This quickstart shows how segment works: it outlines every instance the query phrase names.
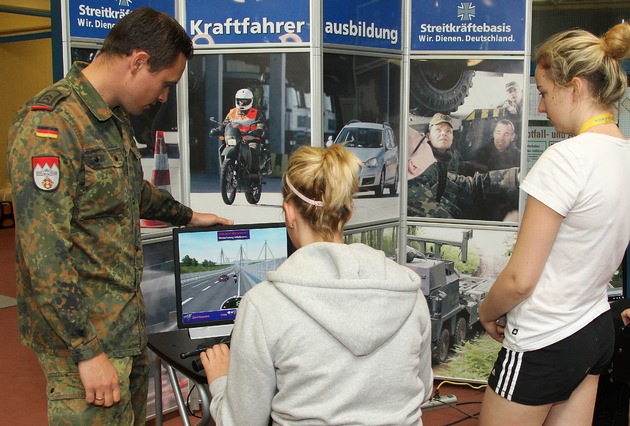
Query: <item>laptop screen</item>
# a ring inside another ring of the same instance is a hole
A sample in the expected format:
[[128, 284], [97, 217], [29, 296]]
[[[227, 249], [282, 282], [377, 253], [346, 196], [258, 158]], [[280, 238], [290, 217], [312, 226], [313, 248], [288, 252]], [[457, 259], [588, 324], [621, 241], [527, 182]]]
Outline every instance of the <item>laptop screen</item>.
[[255, 285], [266, 279], [267, 272], [277, 269], [294, 250], [290, 240], [284, 223], [265, 223], [202, 228], [174, 228], [173, 233], [177, 317], [178, 329], [188, 329], [233, 324], [242, 296]]

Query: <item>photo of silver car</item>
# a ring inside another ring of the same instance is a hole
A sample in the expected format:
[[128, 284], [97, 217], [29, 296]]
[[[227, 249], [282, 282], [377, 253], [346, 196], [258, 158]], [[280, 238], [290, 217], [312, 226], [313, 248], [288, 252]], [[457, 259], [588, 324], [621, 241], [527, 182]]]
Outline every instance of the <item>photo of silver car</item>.
[[392, 129], [388, 123], [374, 123], [352, 120], [342, 128], [334, 142], [343, 145], [352, 152], [364, 163], [360, 173], [359, 186], [359, 191], [374, 191], [377, 197], [383, 196], [385, 188], [389, 189], [389, 194], [396, 195], [398, 190], [399, 174], [399, 164], [398, 146]]

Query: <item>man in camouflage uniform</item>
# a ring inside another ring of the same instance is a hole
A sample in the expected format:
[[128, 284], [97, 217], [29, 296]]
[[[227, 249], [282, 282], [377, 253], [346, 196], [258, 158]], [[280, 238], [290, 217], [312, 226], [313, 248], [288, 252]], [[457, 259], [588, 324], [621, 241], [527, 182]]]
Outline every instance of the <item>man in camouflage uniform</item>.
[[520, 163], [521, 152], [514, 144], [516, 137], [514, 124], [510, 120], [502, 119], [496, 122], [493, 132], [493, 138], [475, 152], [474, 163], [480, 172], [491, 170], [499, 170], [514, 167], [518, 167]]
[[408, 181], [408, 200], [407, 213], [409, 217], [422, 217], [452, 219], [487, 219], [487, 208], [500, 204], [514, 210], [518, 208], [519, 168], [492, 171], [484, 174], [477, 173], [473, 176], [465, 176], [454, 173], [449, 166], [451, 159], [450, 149], [453, 141], [452, 119], [449, 115], [438, 113], [431, 118], [426, 140], [434, 158], [430, 165]]
[[88, 425], [92, 424], [115, 425], [145, 424], [149, 361], [146, 348], [145, 307], [140, 288], [143, 266], [140, 218], [168, 221], [177, 226], [202, 226], [232, 223], [213, 214], [194, 212], [174, 199], [168, 192], [158, 189], [143, 179], [140, 154], [135, 145], [128, 113], [139, 114], [156, 102], [166, 102], [169, 87], [178, 82], [192, 53], [192, 42], [182, 27], [169, 16], [149, 8], [141, 8], [122, 18], [105, 39], [101, 54], [90, 64], [76, 63], [64, 79], [38, 94], [18, 111], [10, 127], [7, 159], [16, 209], [16, 249], [19, 328], [22, 342], [33, 349], [47, 378], [48, 413], [50, 424]]

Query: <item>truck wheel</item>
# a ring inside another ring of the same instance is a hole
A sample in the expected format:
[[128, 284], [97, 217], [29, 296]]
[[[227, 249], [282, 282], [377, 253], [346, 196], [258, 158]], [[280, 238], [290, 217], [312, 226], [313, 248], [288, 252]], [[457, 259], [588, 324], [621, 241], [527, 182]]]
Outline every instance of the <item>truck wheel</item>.
[[455, 61], [446, 68], [443, 63], [434, 61], [411, 61], [410, 107], [420, 115], [430, 116], [437, 112], [450, 113], [457, 110], [464, 102], [469, 93], [475, 71], [466, 68], [466, 64]]
[[466, 338], [467, 330], [467, 322], [464, 317], [460, 317], [457, 321], [454, 333], [454, 340], [453, 344], [458, 346], [462, 344]]
[[444, 328], [443, 327], [438, 338], [437, 347], [435, 353], [433, 353], [433, 364], [439, 364], [445, 362], [447, 358], [450, 346], [450, 333], [448, 329]]

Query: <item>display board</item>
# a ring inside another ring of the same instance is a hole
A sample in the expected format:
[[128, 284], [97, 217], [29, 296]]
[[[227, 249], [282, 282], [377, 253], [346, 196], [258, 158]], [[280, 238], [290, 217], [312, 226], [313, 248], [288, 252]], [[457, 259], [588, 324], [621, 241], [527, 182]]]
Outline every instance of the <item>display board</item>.
[[250, 46], [260, 44], [269, 45], [291, 43], [308, 43], [310, 39], [310, 24], [309, 0], [281, 1], [267, 0], [247, 1], [213, 0], [211, 4], [206, 0], [186, 0], [186, 22], [185, 26], [196, 48], [205, 48], [222, 47], [231, 45]]
[[453, 225], [438, 225], [425, 224], [408, 227], [407, 237], [408, 245], [406, 265], [423, 277], [422, 291], [427, 300], [431, 316], [432, 332], [432, 355], [434, 376], [465, 380], [486, 381], [501, 345], [489, 337], [479, 322], [479, 307], [500, 272], [507, 263], [516, 239], [516, 229], [484, 227], [465, 227]]
[[374, 48], [393, 50], [401, 50], [402, 44], [402, 0], [349, 0], [341, 2], [334, 0], [323, 0], [323, 40], [325, 44]]
[[411, 0], [408, 100], [404, 181], [406, 198], [401, 212], [406, 218], [408, 231], [404, 237], [407, 249], [406, 265], [424, 277], [436, 277], [422, 284], [432, 316], [432, 353], [434, 376], [455, 380], [485, 382], [501, 345], [488, 336], [478, 322], [478, 307], [508, 260], [516, 237], [522, 201], [519, 189], [521, 172], [527, 160], [526, 117], [528, 102], [529, 66], [526, 30], [529, 2], [522, 0], [499, 1], [485, 0], [467, 2], [453, 1]]
[[[411, 218], [517, 222], [519, 206], [519, 173], [523, 156], [522, 141], [524, 71], [524, 60], [490, 58], [476, 61], [472, 66], [468, 58], [454, 56], [437, 59], [433, 57], [412, 60], [410, 67], [410, 106], [407, 145], [407, 216]], [[431, 125], [434, 117], [442, 117], [432, 130]], [[438, 85], [442, 85], [442, 93], [438, 96]], [[518, 93], [518, 97], [511, 99], [514, 92]], [[449, 131], [445, 136], [438, 132]]]
[[118, 20], [132, 11], [141, 7], [146, 6], [159, 10], [172, 16], [175, 16], [175, 0], [69, 0], [68, 11], [69, 16], [68, 23], [69, 33], [71, 38], [89, 39], [100, 40], [104, 39], [110, 30]]
[[[456, 280], [465, 299], [472, 301], [464, 327], [458, 316], [453, 323], [434, 324], [436, 375], [464, 380], [484, 381], [490, 366], [473, 367], [464, 360], [477, 353], [474, 342], [485, 337], [473, 320], [484, 289], [491, 285], [510, 255], [524, 203], [518, 187], [521, 178], [549, 145], [565, 137], [542, 120], [527, 124], [527, 118], [545, 119], [536, 114], [537, 95], [530, 79], [530, 47], [527, 42], [531, 2], [520, 0], [478, 0], [466, 2], [450, 0], [351, 0], [346, 2], [297, 0], [189, 0], [178, 2], [171, 0], [68, 0], [65, 24], [74, 59], [91, 60], [110, 27], [121, 17], [140, 6], [151, 6], [178, 18], [195, 43], [195, 54], [169, 103], [134, 119], [146, 179], [152, 179], [159, 131], [163, 132], [172, 193], [198, 211], [210, 211], [242, 223], [282, 221], [281, 177], [291, 154], [302, 145], [324, 146], [343, 142], [365, 162], [350, 228], [373, 227], [356, 237], [404, 263], [392, 246], [393, 240], [420, 253], [406, 262], [412, 267], [442, 268], [453, 260], [458, 276]], [[222, 183], [224, 164], [219, 136], [211, 133], [235, 105], [235, 92], [246, 88], [254, 94], [254, 107], [262, 111], [268, 128], [263, 142], [268, 157], [258, 193], [245, 186], [236, 187], [233, 199]], [[175, 300], [172, 290], [172, 265], [150, 249], [144, 284], [150, 333], [173, 328]], [[436, 154], [429, 145], [430, 123], [437, 113], [449, 116], [436, 126], [446, 123], [451, 127], [451, 147], [446, 167], [438, 168]], [[409, 225], [409, 232], [382, 235], [377, 228], [385, 222], [395, 230], [398, 223]], [[500, 160], [490, 148], [505, 144], [508, 139], [512, 155]], [[627, 98], [620, 106], [620, 126], [630, 110]], [[493, 360], [498, 346], [490, 341], [484, 351]], [[180, 190], [180, 181], [188, 181], [189, 194]], [[429, 303], [437, 297], [429, 287], [426, 294]], [[463, 368], [450, 366], [457, 359], [464, 359]], [[420, 266], [422, 254], [433, 261]], [[497, 169], [490, 160], [503, 161]], [[91, 45], [80, 53], [81, 43]], [[374, 133], [379, 141], [371, 146]]]
[[411, 51], [465, 51], [472, 54], [488, 52], [525, 53], [526, 0], [480, 0], [476, 1], [434, 0], [412, 0]]

